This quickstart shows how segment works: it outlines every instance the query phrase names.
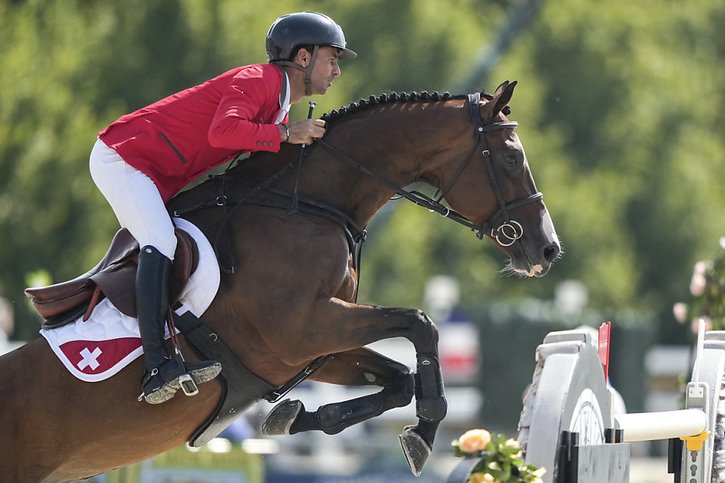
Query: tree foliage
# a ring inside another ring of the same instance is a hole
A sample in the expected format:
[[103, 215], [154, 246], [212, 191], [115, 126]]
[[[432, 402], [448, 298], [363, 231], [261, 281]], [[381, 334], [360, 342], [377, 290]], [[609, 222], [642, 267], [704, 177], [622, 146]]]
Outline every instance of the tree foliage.
[[[568, 279], [581, 280], [590, 291], [590, 304], [607, 314], [634, 308], [655, 315], [667, 326], [671, 304], [685, 295], [693, 262], [711, 255], [725, 226], [725, 140], [720, 133], [725, 114], [725, 38], [719, 33], [725, 19], [725, 6], [713, 0], [698, 0], [685, 7], [676, 3], [615, 1], [599, 4], [562, 0], [545, 4], [538, 17], [516, 40], [492, 73], [488, 91], [505, 79], [520, 81], [511, 106], [534, 173], [563, 242], [566, 253], [545, 280], [523, 280], [498, 276], [502, 257], [491, 244], [479, 242], [469, 232], [403, 202], [392, 202], [373, 223], [363, 262], [363, 301], [385, 304], [420, 306], [425, 279], [439, 273], [454, 275], [462, 282], [464, 305], [481, 306], [496, 300], [516, 301], [524, 297], [552, 298], [556, 284]], [[351, 2], [250, 1], [126, 0], [121, 2], [30, 0], [0, 3], [0, 294], [15, 306], [17, 339], [31, 337], [38, 324], [21, 293], [32, 274], [47, 273], [53, 282], [71, 278], [97, 262], [117, 225], [114, 217], [88, 176], [87, 160], [97, 132], [118, 116], [233, 67], [265, 60], [263, 39], [269, 25], [279, 14], [313, 8], [329, 14], [344, 26], [350, 46], [361, 54], [355, 62], [343, 65], [343, 76], [327, 96], [317, 99], [320, 113], [369, 95], [388, 91], [448, 90], [468, 73], [478, 52], [489, 43], [505, 17], [510, 2], [412, 0]]]

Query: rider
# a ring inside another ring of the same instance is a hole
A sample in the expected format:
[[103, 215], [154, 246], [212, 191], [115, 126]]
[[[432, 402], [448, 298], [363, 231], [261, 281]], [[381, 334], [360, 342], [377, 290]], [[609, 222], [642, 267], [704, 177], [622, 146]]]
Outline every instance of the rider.
[[121, 226], [129, 230], [142, 247], [139, 255], [136, 289], [136, 303], [144, 356], [145, 374], [142, 380], [142, 397], [150, 404], [160, 404], [171, 398], [189, 376], [198, 385], [219, 375], [222, 366], [213, 360], [186, 364], [179, 355], [169, 356], [164, 345], [164, 321], [169, 305], [168, 287], [170, 270], [176, 247], [174, 228], [165, 204], [190, 181], [211, 169], [235, 158], [239, 152], [262, 151], [278, 152], [281, 143], [308, 144], [325, 134], [325, 122], [320, 119], [306, 119], [287, 125], [289, 107], [306, 96], [326, 93], [339, 73], [338, 59], [355, 59], [356, 53], [347, 49], [343, 29], [328, 16], [315, 12], [301, 12], [282, 16], [271, 25], [266, 38], [266, 51], [270, 63], [238, 67], [196, 86], [172, 95], [120, 118], [101, 132], [90, 156], [90, 169], [92, 178], [113, 209]]

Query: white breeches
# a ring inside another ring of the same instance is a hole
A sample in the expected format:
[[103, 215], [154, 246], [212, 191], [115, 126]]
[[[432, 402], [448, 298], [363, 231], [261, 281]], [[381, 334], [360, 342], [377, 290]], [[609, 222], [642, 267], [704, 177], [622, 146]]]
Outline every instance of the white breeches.
[[93, 180], [110, 205], [122, 228], [126, 228], [139, 243], [141, 247], [151, 245], [168, 258], [173, 260], [176, 244], [173, 224], [155, 183], [145, 174], [126, 163], [119, 154], [97, 139], [90, 156], [90, 171]]

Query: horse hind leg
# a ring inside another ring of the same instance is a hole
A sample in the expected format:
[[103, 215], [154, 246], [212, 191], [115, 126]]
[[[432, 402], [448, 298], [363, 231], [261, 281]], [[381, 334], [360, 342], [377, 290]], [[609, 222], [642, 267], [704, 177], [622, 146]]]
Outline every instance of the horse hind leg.
[[406, 426], [399, 437], [401, 448], [411, 471], [415, 476], [420, 476], [424, 465], [431, 454], [433, 442], [440, 422], [446, 415], [447, 408], [438, 359], [434, 354], [421, 353], [417, 357], [417, 371], [414, 376], [408, 373], [406, 367], [393, 382], [384, 385], [383, 391], [346, 401], [323, 405], [314, 412], [306, 411], [303, 403], [298, 400], [284, 400], [273, 409], [262, 424], [262, 434], [266, 436], [274, 435], [293, 434], [306, 431], [318, 430], [330, 435], [339, 433], [346, 428], [377, 416], [390, 409], [408, 405], [415, 393], [416, 401], [416, 414], [419, 420], [417, 425]]
[[[393, 366], [397, 373], [394, 379], [385, 378], [388, 382], [384, 382], [382, 391], [353, 399], [345, 401], [322, 405], [315, 411], [306, 411], [302, 401], [286, 399], [277, 405], [269, 414], [262, 424], [262, 431], [263, 435], [284, 434], [294, 434], [306, 431], [321, 431], [327, 434], [336, 434], [349, 427], [380, 415], [386, 411], [393, 408], [407, 406], [413, 398], [415, 384], [413, 376], [404, 365], [396, 363], [394, 367], [390, 359], [384, 358], [386, 367], [389, 371]], [[373, 375], [372, 380], [382, 379]], [[369, 376], [371, 371], [363, 371]]]
[[377, 416], [390, 409], [406, 406], [412, 399], [414, 392], [414, 383], [412, 375], [407, 375], [402, 377], [399, 385], [388, 387], [377, 393], [345, 401], [327, 404], [320, 407], [314, 412], [306, 411], [304, 405], [301, 401], [287, 399], [278, 404], [268, 415], [262, 424], [262, 434], [266, 436], [288, 434], [294, 434], [306, 431], [318, 430], [330, 435], [336, 434], [349, 427]]

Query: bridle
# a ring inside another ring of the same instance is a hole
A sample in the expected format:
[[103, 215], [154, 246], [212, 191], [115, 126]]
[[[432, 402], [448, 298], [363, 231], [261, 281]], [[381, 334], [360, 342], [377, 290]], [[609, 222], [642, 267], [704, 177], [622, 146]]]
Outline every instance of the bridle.
[[[512, 245], [523, 236], [524, 232], [522, 225], [510, 217], [509, 212], [519, 207], [543, 199], [543, 194], [538, 191], [524, 198], [507, 203], [504, 199], [497, 179], [491, 154], [486, 142], [485, 133], [490, 131], [509, 128], [514, 129], [518, 127], [518, 123], [513, 121], [492, 123], [488, 125], [484, 125], [479, 109], [480, 101], [480, 93], [468, 94], [469, 112], [473, 121], [478, 140], [474, 150], [479, 146], [489, 175], [490, 182], [495, 194], [499, 208], [494, 215], [480, 225], [477, 235], [481, 239], [484, 233], [494, 238], [502, 246], [507, 247]], [[463, 167], [459, 168], [458, 177], [471, 158], [464, 162]], [[448, 187], [449, 191], [457, 180], [456, 176]], [[495, 221], [502, 220], [496, 227]]]
[[[543, 194], [539, 192], [508, 203], [504, 199], [494, 170], [493, 161], [485, 137], [486, 132], [502, 129], [518, 127], [518, 122], [497, 122], [485, 125], [479, 111], [481, 93], [468, 94], [469, 113], [474, 125], [474, 130], [477, 140], [470, 153], [463, 162], [446, 188], [439, 190], [437, 194], [431, 197], [417, 191], [408, 191], [389, 180], [373, 172], [339, 149], [320, 139], [316, 143], [326, 149], [348, 165], [390, 187], [400, 196], [418, 205], [467, 227], [476, 232], [476, 236], [480, 239], [487, 235], [494, 239], [503, 247], [509, 247], [522, 237], [524, 233], [523, 226], [509, 215], [510, 211], [529, 203], [535, 202], [543, 198]], [[479, 148], [488, 172], [491, 186], [497, 199], [498, 209], [489, 219], [480, 224], [475, 224], [459, 213], [441, 203], [445, 195], [449, 193]]]

